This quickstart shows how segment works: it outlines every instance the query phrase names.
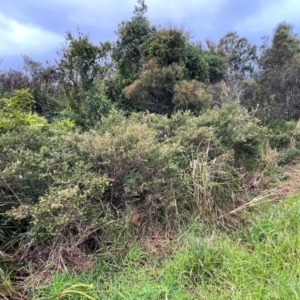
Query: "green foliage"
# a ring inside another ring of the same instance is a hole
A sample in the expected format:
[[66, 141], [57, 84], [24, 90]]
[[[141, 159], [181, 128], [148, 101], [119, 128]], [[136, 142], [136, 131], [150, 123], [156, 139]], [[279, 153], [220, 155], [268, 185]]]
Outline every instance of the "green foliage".
[[[45, 287], [43, 291], [45, 296], [53, 295], [53, 291], [67, 282], [74, 284], [81, 282], [95, 286], [97, 298], [106, 299], [203, 299], [294, 299], [299, 298], [300, 292], [298, 281], [300, 270], [298, 262], [299, 254], [299, 193], [277, 204], [268, 204], [261, 206], [259, 210], [247, 215], [248, 225], [229, 234], [208, 228], [198, 221], [189, 225], [187, 229], [179, 234], [177, 238], [167, 244], [170, 251], [165, 257], [152, 256], [150, 251], [145, 253], [139, 246], [132, 245], [123, 259], [108, 261], [101, 260], [96, 268], [87, 274], [77, 275], [67, 273], [55, 275], [53, 282]], [[160, 240], [161, 247], [167, 241]]]
[[266, 70], [271, 69], [277, 66], [283, 66], [294, 57], [294, 55], [300, 53], [300, 41], [298, 36], [292, 32], [294, 27], [284, 22], [277, 25], [272, 41], [272, 43], [268, 48], [267, 44], [263, 45], [263, 51], [260, 59], [260, 63], [263, 69]]
[[283, 120], [297, 120], [300, 116], [300, 110], [298, 100], [300, 93], [299, 85], [300, 81], [300, 67], [299, 69], [300, 56], [297, 55], [283, 65], [275, 65], [271, 68], [265, 71], [262, 75], [262, 87], [260, 92], [260, 96], [262, 109], [259, 113], [267, 124], [273, 125]]
[[85, 226], [96, 223], [101, 225], [104, 221], [100, 217], [105, 210], [104, 206], [97, 204], [101, 201], [105, 188], [110, 184], [104, 175], [92, 173], [93, 167], [86, 156], [76, 150], [76, 142], [63, 130], [58, 128], [44, 135], [40, 130], [27, 128], [26, 135], [15, 135], [14, 145], [8, 143], [13, 140], [13, 136], [3, 136], [1, 142], [3, 162], [1, 166], [2, 174], [2, 180], [1, 189], [4, 201], [16, 207], [9, 214], [19, 220], [26, 219], [32, 222], [37, 234], [42, 233], [57, 235], [72, 229], [77, 233], [81, 232]]
[[207, 91], [207, 87], [203, 84], [195, 80], [188, 81], [184, 80], [174, 86], [174, 95], [172, 101], [176, 108], [187, 110], [189, 109], [195, 111], [199, 111], [205, 108], [209, 107], [212, 100], [212, 95]]
[[28, 89], [25, 90], [20, 90], [14, 92], [13, 96], [8, 99], [4, 98], [0, 100], [0, 109], [1, 107], [0, 116], [0, 132], [15, 131], [19, 131], [23, 126], [27, 126], [31, 128], [45, 128], [48, 126], [46, 118], [41, 117], [36, 114], [31, 112], [31, 106], [33, 102], [33, 98]]
[[296, 148], [292, 147], [291, 148], [285, 149], [281, 154], [279, 158], [279, 164], [281, 165], [285, 165], [292, 162], [294, 160], [299, 157], [300, 157], [300, 150]]
[[221, 80], [221, 81], [208, 85], [208, 89], [207, 87], [208, 92], [212, 95], [212, 101], [211, 106], [215, 108], [219, 108], [221, 107], [223, 103], [228, 102], [229, 98], [230, 100], [232, 96], [230, 96], [230, 89], [226, 84], [224, 80]]
[[[1, 155], [1, 162], [0, 167], [2, 176], [1, 177], [0, 189], [4, 205], [0, 210], [4, 212], [14, 206], [20, 210], [19, 219], [28, 217], [28, 210], [39, 202], [39, 197], [42, 197], [52, 185], [64, 187], [68, 187], [68, 178], [72, 174], [76, 176], [73, 171], [75, 167], [74, 164], [76, 160], [80, 162], [79, 156], [74, 155], [71, 145], [66, 141], [65, 144], [62, 139], [66, 128], [71, 125], [67, 122], [60, 121], [58, 128], [56, 125], [51, 126], [49, 130], [45, 131], [39, 127], [23, 126], [21, 131], [3, 134], [0, 141]], [[33, 210], [31, 210], [29, 215], [33, 215]], [[24, 213], [27, 209], [27, 214]], [[58, 176], [60, 173], [62, 177]]]
[[[13, 208], [9, 214], [18, 220], [27, 219], [37, 236], [55, 236], [59, 233], [71, 232], [76, 236], [90, 226], [105, 227], [111, 218], [116, 218], [113, 206], [117, 207], [128, 217], [129, 212], [137, 210], [143, 213], [144, 217], [155, 223], [175, 227], [179, 224], [178, 211], [184, 216], [186, 211], [194, 207], [197, 214], [204, 215], [225, 209], [228, 201], [234, 201], [233, 194], [238, 193], [239, 175], [234, 169], [235, 165], [249, 165], [257, 163], [263, 136], [268, 132], [259, 125], [259, 121], [250, 115], [236, 103], [228, 103], [218, 110], [207, 110], [204, 114], [197, 116], [187, 113], [178, 112], [171, 117], [138, 113], [126, 118], [115, 111], [108, 117], [104, 117], [98, 130], [80, 134], [71, 133], [73, 123], [66, 119], [49, 124], [45, 121], [45, 126], [33, 126], [32, 123], [21, 125], [18, 131], [9, 131], [0, 137], [2, 181], [0, 187], [6, 205], [3, 210]], [[208, 209], [201, 205], [201, 199], [207, 199]]]
[[174, 104], [172, 102], [174, 85], [182, 79], [184, 75], [183, 68], [176, 64], [172, 64], [166, 67], [160, 67], [156, 59], [151, 59], [144, 67], [138, 78], [130, 85], [125, 88], [124, 91], [126, 98], [131, 102], [140, 110], [147, 110], [151, 112], [159, 113], [163, 114], [172, 112], [174, 108]]
[[159, 30], [149, 39], [142, 45], [144, 60], [148, 61], [151, 59], [156, 58], [158, 62], [161, 67], [165, 67], [174, 64], [181, 64], [185, 61], [186, 51], [186, 47], [188, 39], [188, 34], [182, 29], [172, 28]]
[[72, 111], [74, 121], [84, 129], [95, 125], [97, 121], [101, 120], [102, 115], [105, 115], [110, 110], [110, 104], [106, 98], [106, 97], [100, 81], [98, 80], [102, 80], [109, 66], [103, 62], [111, 48], [111, 44], [107, 42], [99, 46], [93, 45], [85, 35], [78, 33], [78, 38], [73, 37], [68, 31], [66, 38], [66, 47], [62, 51], [58, 67], [59, 72], [64, 84], [64, 88], [68, 99], [69, 106]]
[[198, 153], [194, 156], [191, 157], [190, 166], [191, 178], [192, 186], [191, 190], [193, 197], [193, 203], [195, 211], [198, 211], [202, 218], [208, 222], [211, 222], [212, 216], [226, 210], [226, 208], [232, 204], [240, 191], [240, 174], [233, 166], [233, 156], [229, 151], [220, 155], [213, 160], [209, 160], [209, 151], [211, 150], [208, 144], [206, 153]]
[[34, 91], [33, 94], [34, 101], [33, 102], [32, 108], [34, 112], [35, 112], [39, 115], [44, 117], [51, 122], [60, 117], [60, 112], [64, 109], [66, 105], [65, 100], [64, 98], [59, 100], [52, 95], [47, 93], [46, 91]]
[[65, 299], [70, 297], [78, 299], [77, 297], [84, 298], [82, 299], [96, 300], [95, 296], [96, 296], [95, 288], [93, 284], [75, 283], [69, 279], [67, 275], [60, 275], [56, 274], [53, 279], [54, 283], [52, 287], [38, 290], [36, 295], [31, 300], [39, 299], [37, 300], [46, 299]]
[[86, 92], [85, 95], [84, 103], [81, 103], [81, 110], [79, 114], [72, 110], [70, 115], [72, 119], [74, 119], [75, 123], [83, 129], [87, 130], [90, 128], [94, 127], [97, 123], [101, 122], [102, 117], [108, 114], [111, 108], [112, 108], [112, 104], [109, 100], [105, 94], [104, 87], [99, 85], [98, 85]]
[[66, 84], [71, 84], [77, 93], [80, 89], [87, 91], [94, 86], [96, 78], [103, 75], [106, 69], [106, 66], [101, 66], [100, 62], [106, 57], [107, 53], [110, 49], [110, 43], [105, 43], [98, 46], [91, 43], [88, 37], [79, 32], [77, 38], [73, 37], [69, 31], [66, 36], [66, 48], [62, 49], [61, 58], [59, 65], [60, 71], [63, 73]]
[[240, 104], [244, 107], [250, 112], [251, 111], [255, 111], [257, 116], [261, 119], [263, 119], [263, 112], [259, 108], [261, 101], [261, 96], [262, 84], [254, 80], [249, 79], [245, 79], [241, 81], [240, 81], [238, 85], [241, 92], [240, 95]]
[[[158, 143], [160, 148], [170, 144], [174, 150], [177, 144], [177, 150], [173, 152], [171, 160], [182, 170], [186, 170], [184, 177], [186, 181], [185, 186], [190, 192], [192, 196], [190, 204], [195, 212], [202, 214], [205, 210], [200, 204], [204, 192], [210, 202], [208, 214], [224, 210], [228, 204], [234, 202], [240, 191], [240, 175], [235, 168], [235, 166], [245, 165], [253, 168], [260, 159], [260, 150], [263, 142], [262, 137], [267, 137], [267, 129], [259, 125], [259, 121], [240, 108], [237, 103], [228, 103], [218, 110], [208, 111], [197, 117], [188, 112], [184, 113], [179, 112], [168, 117], [151, 114], [133, 114], [129, 120], [116, 114], [104, 119], [102, 124], [104, 132], [114, 124], [124, 124], [129, 129], [132, 123], [143, 124], [145, 136], [149, 137], [150, 133], [154, 134], [149, 146], [149, 151]], [[138, 174], [132, 173], [133, 178], [138, 186], [142, 186], [142, 181], [138, 181]], [[113, 166], [119, 165], [115, 159]], [[139, 145], [138, 149], [148, 148]], [[121, 158], [121, 154], [116, 154], [115, 157]], [[203, 182], [203, 173], [207, 177]], [[134, 132], [139, 133], [136, 127]], [[127, 157], [126, 162], [131, 162]], [[178, 190], [179, 195], [183, 192]], [[126, 169], [122, 163], [125, 173]], [[102, 147], [106, 144], [102, 142]], [[155, 170], [155, 166], [150, 166]], [[116, 148], [120, 148], [119, 144]], [[159, 164], [163, 166], [163, 162]]]
[[205, 58], [208, 64], [209, 81], [210, 83], [214, 83], [218, 82], [222, 80], [224, 75], [225, 74], [227, 65], [223, 58], [216, 54], [210, 51], [207, 51], [205, 54]]
[[295, 139], [295, 141], [298, 141], [300, 137], [299, 134], [299, 124], [294, 121], [282, 121], [284, 120], [277, 122], [272, 126], [270, 126], [271, 133], [270, 140], [270, 144], [272, 148], [275, 148], [280, 150], [286, 148], [290, 147], [291, 140]]
[[[300, 122], [291, 121], [299, 118], [300, 54], [300, 43], [291, 26], [283, 23], [277, 27], [271, 45], [264, 44], [259, 62], [260, 72], [256, 72], [256, 47], [234, 33], [229, 33], [215, 46], [208, 43], [208, 51], [190, 41], [189, 34], [180, 28], [172, 27], [156, 29], [145, 16], [147, 8], [144, 0], [138, 0], [133, 17], [118, 26], [116, 43], [92, 44], [87, 36], [80, 33], [75, 37], [67, 32], [66, 44], [56, 65], [47, 67], [24, 56], [24, 73], [12, 70], [0, 73], [0, 277], [0, 296], [17, 295], [9, 276], [16, 276], [16, 263], [25, 262], [33, 271], [65, 269], [71, 265], [78, 264], [77, 270], [89, 260], [92, 266], [91, 254], [96, 252], [102, 258], [98, 269], [88, 277], [66, 283], [72, 274], [57, 275], [51, 288], [46, 288], [36, 297], [69, 298], [134, 299], [146, 298], [203, 299], [269, 298], [289, 299], [300, 294], [295, 283], [300, 274], [294, 259], [299, 246], [296, 236], [297, 204], [291, 201], [292, 211], [285, 205], [281, 212], [270, 209], [252, 222], [251, 229], [242, 232], [237, 231], [229, 237], [225, 233], [209, 238], [198, 231], [189, 245], [182, 239], [176, 246], [182, 249], [161, 263], [159, 268], [149, 268], [148, 256], [138, 247], [131, 248], [129, 240], [140, 241], [143, 248], [152, 247], [157, 254], [165, 251], [156, 245], [165, 236], [174, 236], [181, 226], [196, 218], [197, 222], [216, 223], [251, 195], [245, 192], [242, 171], [262, 170], [271, 174], [280, 165], [292, 162], [300, 155]], [[258, 202], [259, 197], [241, 207], [249, 206]], [[262, 282], [254, 281], [258, 276], [267, 278]], [[115, 256], [116, 252], [125, 259], [121, 262]], [[98, 286], [101, 294], [94, 290], [92, 283]], [[293, 287], [289, 290], [280, 288], [289, 284]], [[270, 128], [264, 127], [258, 117]], [[289, 224], [281, 225], [289, 218]], [[117, 111], [121, 107], [128, 111]]]
[[2, 104], [1, 107], [3, 110], [8, 112], [21, 111], [27, 113], [31, 112], [31, 107], [33, 99], [27, 88], [26, 90], [22, 89], [24, 90], [19, 90], [15, 91], [13, 96], [8, 99], [4, 99], [6, 98], [1, 99]]
[[161, 67], [156, 59], [151, 59], [148, 63], [144, 65], [143, 69], [135, 81], [124, 89], [124, 93], [127, 99], [138, 109], [162, 114], [166, 113], [170, 113], [176, 109], [190, 109], [197, 112], [204, 108], [208, 108], [213, 98], [213, 94], [216, 94], [213, 87], [208, 87], [196, 80], [181, 80], [185, 77], [184, 72], [184, 68], [179, 65], [174, 63], [165, 67]]
[[27, 83], [25, 87], [29, 88], [34, 100], [32, 106], [32, 111], [40, 115], [47, 118], [47, 120], [53, 121], [54, 118], [58, 116], [60, 110], [66, 106], [65, 96], [62, 92], [62, 82], [59, 77], [58, 70], [47, 62], [47, 65], [43, 65], [42, 63], [35, 61], [27, 56], [24, 55], [23, 58], [24, 67], [23, 65], [24, 75], [27, 79]]
[[253, 73], [255, 69], [257, 63], [256, 46], [250, 44], [246, 38], [239, 37], [236, 32], [229, 32], [220, 40], [217, 49], [218, 53], [224, 58], [228, 65], [228, 76], [227, 80], [233, 84], [236, 80], [250, 77]]
[[185, 51], [186, 52], [185, 63], [186, 73], [187, 71], [186, 77], [189, 79], [195, 80], [203, 82], [207, 82], [209, 79], [210, 74], [209, 71], [210, 66], [208, 60], [206, 59], [207, 55], [202, 50], [200, 45], [188, 44]]
[[300, 41], [299, 37], [292, 32], [292, 26], [285, 23], [281, 23], [277, 27], [274, 34], [271, 45], [267, 45], [267, 39], [262, 47], [262, 52], [259, 60], [261, 72], [257, 79], [257, 80], [261, 87], [258, 94], [260, 107], [258, 114], [263, 120], [265, 122], [273, 125], [282, 120], [298, 119], [300, 115], [298, 102], [299, 94], [299, 81]]
[[175, 63], [185, 68], [185, 79], [194, 79], [203, 82], [209, 82], [214, 83], [221, 80], [226, 71], [227, 65], [224, 59], [218, 54], [211, 51], [203, 51], [200, 45], [192, 44], [189, 40], [189, 34], [182, 29], [174, 28], [167, 28], [156, 32], [151, 39], [150, 39], [142, 45], [143, 55], [145, 61], [155, 58], [161, 67], [168, 66]]
[[209, 111], [199, 119], [199, 125], [204, 126], [214, 126], [217, 137], [220, 138], [222, 144], [228, 149], [233, 149], [236, 163], [246, 164], [250, 167], [255, 162], [259, 154], [259, 148], [264, 138], [268, 136], [268, 132], [267, 128], [260, 125], [260, 120], [253, 116], [253, 114], [249, 113], [237, 103], [233, 102], [228, 102], [223, 105], [221, 109]]
[[[125, 207], [142, 212], [145, 218], [150, 220], [154, 223], [160, 220], [161, 223], [173, 227], [179, 220], [175, 216], [174, 207], [179, 206], [178, 209], [185, 203], [180, 201], [188, 197], [188, 193], [185, 180], [182, 176], [182, 172], [175, 158], [178, 151], [178, 147], [175, 143], [165, 144], [160, 144], [156, 139], [156, 134], [154, 130], [150, 128], [146, 124], [129, 121], [110, 128], [110, 132], [100, 133], [94, 132], [83, 134], [81, 143], [82, 151], [86, 151], [92, 155], [94, 168], [108, 175], [111, 183], [107, 196], [109, 197], [110, 202], [121, 209]], [[172, 219], [171, 223], [166, 221]], [[103, 121], [105, 127], [106, 120]]]
[[[57, 236], [61, 234], [66, 235], [71, 231], [77, 234], [81, 234], [86, 233], [86, 227], [91, 225], [96, 226], [103, 225], [108, 221], [103, 214], [103, 207], [97, 202], [101, 201], [103, 194], [108, 184], [107, 178], [99, 176], [91, 178], [91, 174], [84, 173], [85, 178], [81, 178], [80, 186], [72, 187], [72, 183], [69, 188], [63, 189], [63, 185], [49, 189], [44, 196], [40, 196], [36, 205], [28, 205], [24, 204], [15, 209], [12, 209], [8, 214], [18, 221], [27, 218], [32, 218], [32, 225], [39, 231], [37, 236], [40, 238], [44, 232], [44, 237]], [[86, 189], [82, 192], [83, 187]], [[52, 184], [55, 186], [56, 182]]]
[[41, 63], [34, 60], [24, 55], [23, 58], [23, 66], [22, 70], [9, 70], [0, 72], [0, 88], [2, 96], [0, 96], [9, 98], [15, 91], [29, 89], [31, 94], [33, 97], [33, 102], [30, 106], [30, 110], [52, 121], [58, 115], [60, 110], [65, 106], [65, 97], [62, 92], [62, 82], [59, 78], [58, 72], [56, 68], [48, 64], [45, 66]]
[[141, 69], [142, 65], [141, 60], [141, 55], [140, 48], [142, 44], [146, 41], [155, 33], [156, 29], [155, 27], [151, 25], [149, 21], [144, 15], [147, 11], [147, 7], [144, 0], [139, 0], [138, 4], [135, 8], [134, 15], [130, 21], [124, 21], [118, 26], [118, 30], [116, 32], [118, 38], [113, 48], [112, 57], [116, 64], [116, 68], [121, 78], [121, 84], [122, 88], [127, 85], [132, 83]]

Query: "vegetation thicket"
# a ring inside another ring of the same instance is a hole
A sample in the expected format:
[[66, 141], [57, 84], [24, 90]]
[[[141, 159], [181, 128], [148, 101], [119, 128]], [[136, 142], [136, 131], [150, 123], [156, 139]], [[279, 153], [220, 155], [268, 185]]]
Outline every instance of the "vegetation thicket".
[[267, 201], [268, 191], [275, 183], [284, 179], [282, 174], [286, 164], [294, 162], [300, 151], [299, 61], [300, 57], [300, 40], [288, 23], [277, 25], [270, 45], [266, 39], [260, 50], [235, 32], [228, 33], [216, 44], [208, 40], [205, 45], [193, 42], [184, 28], [173, 26], [161, 27], [152, 25], [146, 16], [147, 8], [144, 0], [138, 0], [132, 18], [118, 25], [116, 41], [93, 44], [86, 35], [78, 32], [77, 37], [67, 32], [65, 45], [61, 50], [59, 59], [53, 64], [44, 65], [24, 55], [24, 71], [10, 70], [0, 73], [0, 294], [3, 299], [203, 299], [286, 299], [299, 298], [300, 292], [297, 282], [299, 275], [298, 203], [296, 196], [285, 203], [249, 209], [243, 214], [242, 209]]

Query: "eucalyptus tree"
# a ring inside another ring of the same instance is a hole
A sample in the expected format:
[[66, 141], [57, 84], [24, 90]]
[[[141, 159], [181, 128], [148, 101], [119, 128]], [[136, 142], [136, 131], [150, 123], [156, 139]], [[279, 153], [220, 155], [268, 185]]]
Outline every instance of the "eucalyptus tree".
[[238, 81], [252, 76], [257, 66], [257, 46], [253, 45], [245, 38], [240, 36], [235, 32], [229, 32], [220, 40], [217, 46], [217, 52], [224, 58], [228, 65], [228, 69], [226, 77], [226, 81], [228, 85], [232, 87], [238, 83]]
[[293, 31], [293, 27], [286, 23], [280, 23], [276, 28], [270, 45], [265, 44], [262, 49], [262, 53], [259, 61], [261, 70], [259, 82], [261, 86], [260, 103], [261, 114], [265, 116], [270, 120], [274, 121], [284, 119], [288, 120], [293, 119], [298, 119], [300, 115], [300, 39]]

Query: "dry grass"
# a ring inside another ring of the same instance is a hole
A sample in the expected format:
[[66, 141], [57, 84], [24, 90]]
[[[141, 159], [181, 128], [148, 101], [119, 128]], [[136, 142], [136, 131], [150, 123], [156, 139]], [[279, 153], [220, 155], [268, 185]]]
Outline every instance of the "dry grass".
[[277, 149], [272, 149], [268, 141], [263, 149], [261, 150], [260, 157], [259, 168], [262, 169], [270, 169], [275, 168], [278, 166], [278, 162], [280, 154]]
[[[263, 190], [255, 197], [249, 201], [243, 203], [239, 206], [228, 212], [218, 217], [217, 219], [220, 220], [228, 219], [228, 216], [232, 215], [236, 215], [243, 210], [251, 207], [255, 207], [263, 203], [270, 202], [277, 202], [288, 197], [292, 195], [296, 192], [300, 190], [300, 164], [296, 164], [298, 165], [289, 166], [285, 172], [285, 176], [286, 180], [283, 181], [278, 184], [272, 186], [271, 188]], [[249, 175], [245, 174], [250, 177], [249, 181], [251, 182], [251, 172]]]
[[294, 193], [295, 192], [300, 190], [300, 179], [299, 181], [300, 175], [300, 164], [296, 164], [287, 168], [285, 172], [286, 176], [285, 176], [287, 179], [281, 183], [276, 187], [276, 192], [275, 192], [273, 197], [272, 198], [273, 201], [278, 201]]
[[71, 270], [78, 273], [86, 273], [92, 270], [95, 266], [95, 260], [90, 250], [86, 247], [79, 247], [75, 240], [70, 239], [60, 238], [47, 245], [44, 243], [30, 242], [23, 245], [14, 256], [14, 258], [18, 263], [18, 269], [15, 276], [12, 277], [13, 282], [10, 289], [8, 283], [6, 285], [6, 289], [2, 292], [4, 298], [20, 300], [21, 299], [27, 299], [27, 294], [38, 286], [50, 284], [55, 273], [60, 272], [66, 272]]

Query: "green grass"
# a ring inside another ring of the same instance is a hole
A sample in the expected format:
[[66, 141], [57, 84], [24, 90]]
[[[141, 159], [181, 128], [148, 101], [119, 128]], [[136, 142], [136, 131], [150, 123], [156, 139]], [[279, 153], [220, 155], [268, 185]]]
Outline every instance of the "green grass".
[[[50, 299], [66, 288], [66, 284], [71, 285], [82, 283], [94, 286], [93, 291], [89, 291], [89, 295], [97, 299], [192, 299], [300, 299], [300, 193], [277, 204], [267, 204], [260, 206], [259, 211], [248, 215], [250, 225], [238, 231], [228, 234], [205, 230], [203, 225], [192, 224], [188, 231], [184, 232], [173, 245], [173, 253], [166, 259], [156, 259], [137, 246], [133, 246], [124, 258], [108, 262], [100, 261], [93, 271], [86, 275], [58, 274], [54, 276], [53, 283], [36, 291], [36, 299]], [[74, 294], [60, 299], [88, 299]]]

